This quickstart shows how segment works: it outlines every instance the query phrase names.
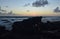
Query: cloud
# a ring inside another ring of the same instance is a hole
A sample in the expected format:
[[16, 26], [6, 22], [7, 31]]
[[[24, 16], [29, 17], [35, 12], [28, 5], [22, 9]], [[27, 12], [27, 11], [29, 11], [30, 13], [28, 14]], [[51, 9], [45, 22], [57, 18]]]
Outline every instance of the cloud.
[[8, 8], [8, 6], [4, 6], [7, 8]]
[[27, 12], [30, 12], [30, 10], [27, 10]]
[[56, 13], [60, 12], [59, 6], [58, 8], [57, 6], [55, 10], [54, 8], [54, 12], [58, 12]]
[[31, 5], [30, 4], [30, 3], [26, 4], [25, 3], [24, 7], [27, 6]]
[[38, 0], [40, 1], [36, 1], [32, 3], [32, 6], [37, 7], [39, 7], [44, 6], [48, 4], [48, 1], [46, 0]]
[[6, 10], [1, 9], [1, 5], [0, 7], [0, 12], [3, 11], [1, 12], [6, 12]]

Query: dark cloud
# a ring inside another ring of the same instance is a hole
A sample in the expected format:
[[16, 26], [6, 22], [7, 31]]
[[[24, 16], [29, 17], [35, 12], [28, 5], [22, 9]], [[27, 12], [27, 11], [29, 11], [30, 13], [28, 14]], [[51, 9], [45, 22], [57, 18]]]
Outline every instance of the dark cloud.
[[46, 0], [38, 0], [40, 1], [36, 1], [32, 3], [32, 6], [37, 7], [39, 7], [44, 6], [48, 4], [48, 1]]
[[60, 12], [59, 6], [58, 8], [57, 6], [55, 10], [54, 8], [54, 12]]

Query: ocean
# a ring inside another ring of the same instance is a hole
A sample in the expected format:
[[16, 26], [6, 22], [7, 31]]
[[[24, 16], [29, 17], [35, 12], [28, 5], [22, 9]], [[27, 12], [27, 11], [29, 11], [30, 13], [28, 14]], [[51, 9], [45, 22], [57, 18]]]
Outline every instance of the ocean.
[[[31, 18], [32, 17], [24, 16], [0, 16], [0, 26], [4, 26], [6, 30], [7, 30], [11, 31], [12, 30], [12, 26], [14, 22], [20, 21], [24, 21], [23, 20]], [[56, 21], [60, 21], [60, 16], [42, 16], [44, 17], [40, 20], [44, 23], [47, 23], [47, 21], [53, 22]]]

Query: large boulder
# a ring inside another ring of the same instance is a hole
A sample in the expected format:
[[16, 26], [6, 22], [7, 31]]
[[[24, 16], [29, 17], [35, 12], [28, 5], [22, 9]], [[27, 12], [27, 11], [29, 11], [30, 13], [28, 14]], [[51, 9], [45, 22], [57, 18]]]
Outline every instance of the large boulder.
[[38, 29], [38, 24], [39, 24], [43, 23], [41, 21], [42, 17], [35, 17], [25, 20], [21, 21], [23, 22], [15, 22], [13, 25], [13, 30], [11, 31], [13, 31], [16, 32], [14, 31], [21, 32], [34, 32], [34, 27], [36, 26]]

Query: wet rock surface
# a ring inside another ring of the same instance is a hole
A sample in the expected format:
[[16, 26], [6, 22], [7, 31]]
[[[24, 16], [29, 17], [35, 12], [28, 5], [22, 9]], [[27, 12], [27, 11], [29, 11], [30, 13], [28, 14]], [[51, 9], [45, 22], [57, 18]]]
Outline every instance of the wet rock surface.
[[17, 21], [19, 22], [15, 22], [12, 26], [14, 28], [10, 31], [6, 31], [4, 27], [0, 27], [0, 38], [3, 39], [60, 39], [60, 22], [59, 21], [55, 22], [49, 22], [49, 21], [46, 23], [42, 23], [41, 21], [42, 17], [35, 17], [28, 19], [21, 22]]

